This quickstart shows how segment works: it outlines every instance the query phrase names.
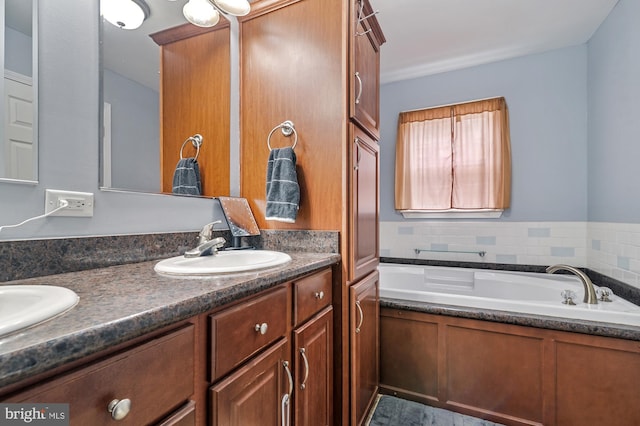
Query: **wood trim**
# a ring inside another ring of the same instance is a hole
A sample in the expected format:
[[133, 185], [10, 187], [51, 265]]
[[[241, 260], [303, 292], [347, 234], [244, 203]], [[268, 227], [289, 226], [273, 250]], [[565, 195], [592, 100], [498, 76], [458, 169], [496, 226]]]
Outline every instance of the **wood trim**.
[[156, 32], [149, 35], [155, 43], [161, 46], [178, 41], [203, 34], [210, 32], [216, 31], [230, 27], [230, 22], [221, 15], [219, 23], [212, 27], [201, 27], [188, 23]]

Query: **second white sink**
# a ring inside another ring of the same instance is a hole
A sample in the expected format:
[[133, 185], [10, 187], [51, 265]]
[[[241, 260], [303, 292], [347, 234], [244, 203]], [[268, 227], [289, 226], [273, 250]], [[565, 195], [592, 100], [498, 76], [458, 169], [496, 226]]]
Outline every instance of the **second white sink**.
[[285, 253], [275, 251], [263, 250], [233, 250], [231, 251], [221, 251], [214, 255], [191, 258], [187, 258], [183, 256], [178, 256], [163, 260], [157, 263], [154, 268], [157, 272], [161, 273], [177, 275], [208, 275], [224, 273], [233, 273], [250, 271], [278, 266], [291, 261], [291, 257]]

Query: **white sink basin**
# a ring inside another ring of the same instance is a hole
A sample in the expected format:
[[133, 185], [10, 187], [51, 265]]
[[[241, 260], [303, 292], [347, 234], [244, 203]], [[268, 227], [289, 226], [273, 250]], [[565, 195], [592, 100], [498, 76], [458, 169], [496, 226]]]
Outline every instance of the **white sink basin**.
[[291, 257], [285, 253], [265, 250], [234, 250], [230, 251], [221, 251], [214, 255], [191, 258], [186, 258], [183, 256], [178, 256], [163, 260], [157, 263], [154, 268], [157, 272], [162, 273], [176, 275], [206, 275], [228, 273], [234, 273], [250, 271], [278, 266], [291, 261]]
[[0, 336], [5, 335], [42, 322], [52, 318], [74, 307], [80, 299], [75, 292], [66, 288], [56, 286], [36, 285], [7, 285], [0, 287]]

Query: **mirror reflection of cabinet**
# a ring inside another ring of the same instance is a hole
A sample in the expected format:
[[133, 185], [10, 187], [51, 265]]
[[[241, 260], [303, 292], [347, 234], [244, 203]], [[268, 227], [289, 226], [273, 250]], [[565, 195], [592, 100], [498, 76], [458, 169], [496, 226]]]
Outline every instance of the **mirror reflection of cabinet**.
[[[230, 78], [229, 55], [230, 30], [228, 21], [211, 28], [200, 28], [187, 24], [150, 35], [161, 48], [160, 91], [160, 158], [162, 192], [171, 193], [173, 176], [183, 143], [189, 137], [197, 133], [202, 135], [203, 140], [198, 157], [202, 183], [202, 196], [228, 195], [230, 191], [229, 148], [230, 130]], [[182, 153], [184, 157], [194, 157], [197, 151], [187, 143]]]

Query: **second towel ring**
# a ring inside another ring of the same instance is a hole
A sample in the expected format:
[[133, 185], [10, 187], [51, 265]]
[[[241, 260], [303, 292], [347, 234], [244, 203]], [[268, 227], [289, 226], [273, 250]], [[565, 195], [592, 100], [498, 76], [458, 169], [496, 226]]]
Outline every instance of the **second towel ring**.
[[270, 151], [272, 150], [270, 143], [270, 139], [273, 134], [277, 129], [281, 128], [283, 135], [288, 137], [293, 133], [295, 137], [294, 142], [291, 148], [295, 149], [298, 139], [298, 135], [293, 122], [289, 120], [286, 120], [278, 125], [272, 129], [267, 138], [267, 144]]
[[200, 134], [196, 134], [186, 139], [183, 143], [180, 150], [180, 159], [183, 159], [183, 150], [187, 142], [191, 141], [193, 146], [197, 149], [196, 154], [194, 160], [197, 160], [200, 151], [200, 147], [202, 144], [203, 138]]

